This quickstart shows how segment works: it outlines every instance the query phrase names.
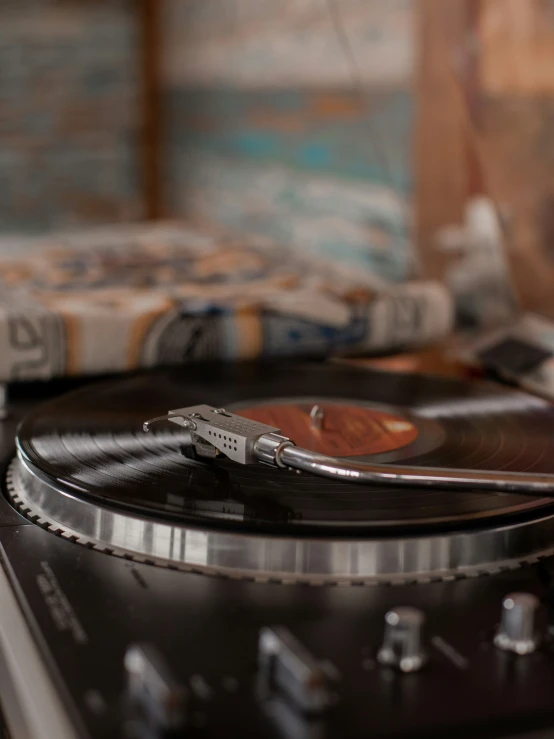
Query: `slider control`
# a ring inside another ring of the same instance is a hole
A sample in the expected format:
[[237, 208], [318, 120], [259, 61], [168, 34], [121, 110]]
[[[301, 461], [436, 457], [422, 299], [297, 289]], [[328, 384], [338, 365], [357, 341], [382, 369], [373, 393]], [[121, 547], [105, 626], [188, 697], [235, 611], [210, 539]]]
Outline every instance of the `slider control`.
[[127, 692], [133, 711], [142, 724], [146, 725], [155, 737], [164, 737], [183, 730], [186, 725], [188, 698], [188, 690], [174, 679], [160, 653], [150, 645], [131, 645], [125, 654], [124, 663], [127, 679]]
[[262, 628], [259, 638], [259, 663], [260, 673], [266, 687], [280, 690], [300, 709], [311, 714], [322, 713], [330, 704], [330, 694], [327, 676], [321, 665], [293, 635], [284, 627]]

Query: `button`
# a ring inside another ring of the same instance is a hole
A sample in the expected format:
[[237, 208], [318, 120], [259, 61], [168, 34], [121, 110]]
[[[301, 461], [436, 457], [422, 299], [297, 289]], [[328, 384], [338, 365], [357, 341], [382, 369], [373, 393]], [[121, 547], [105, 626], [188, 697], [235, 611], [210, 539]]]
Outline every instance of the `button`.
[[378, 661], [384, 665], [394, 667], [406, 673], [418, 671], [423, 667], [427, 658], [423, 645], [423, 629], [425, 622], [425, 616], [423, 612], [417, 609], [409, 607], [399, 607], [388, 612], [385, 617], [385, 627], [383, 643], [378, 653]]
[[330, 706], [331, 699], [326, 672], [321, 665], [295, 637], [285, 627], [262, 628], [259, 638], [259, 664], [260, 674], [267, 689], [278, 689], [284, 693], [302, 710], [312, 714], [320, 713]]
[[503, 599], [502, 606], [501, 622], [494, 638], [494, 643], [499, 649], [512, 652], [518, 655], [525, 655], [534, 652], [538, 645], [539, 640], [536, 628], [536, 617], [540, 604], [537, 597], [528, 593], [511, 593]]
[[186, 726], [188, 695], [187, 689], [176, 682], [160, 653], [150, 645], [131, 645], [125, 654], [124, 663], [127, 676], [127, 691], [131, 706], [138, 718], [156, 731], [156, 736], [163, 736], [168, 733], [183, 730]]

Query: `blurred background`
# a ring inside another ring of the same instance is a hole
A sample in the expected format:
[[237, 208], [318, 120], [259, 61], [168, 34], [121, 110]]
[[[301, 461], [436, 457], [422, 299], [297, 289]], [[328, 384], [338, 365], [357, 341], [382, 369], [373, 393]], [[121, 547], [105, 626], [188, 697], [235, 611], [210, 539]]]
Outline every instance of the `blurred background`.
[[416, 68], [416, 5], [413, 0], [343, 0], [335, 5], [324, 0], [160, 0], [145, 1], [99, 0], [25, 0], [2, 4], [0, 23], [0, 176], [1, 180], [0, 227], [4, 230], [37, 230], [59, 226], [185, 214], [219, 221], [234, 228], [258, 232], [345, 259], [364, 262], [390, 278], [404, 279], [412, 261], [409, 202], [413, 186], [414, 73]]
[[[318, 254], [359, 267], [393, 282], [427, 275], [445, 281], [457, 294], [462, 316], [478, 322], [487, 311], [507, 315], [516, 303], [554, 318], [554, 192], [551, 161], [554, 156], [554, 0], [99, 0], [3, 0], [0, 9], [0, 234], [10, 236], [100, 224], [179, 217], [220, 225], [240, 233], [262, 234], [307, 254]], [[494, 285], [495, 306], [486, 305]]]

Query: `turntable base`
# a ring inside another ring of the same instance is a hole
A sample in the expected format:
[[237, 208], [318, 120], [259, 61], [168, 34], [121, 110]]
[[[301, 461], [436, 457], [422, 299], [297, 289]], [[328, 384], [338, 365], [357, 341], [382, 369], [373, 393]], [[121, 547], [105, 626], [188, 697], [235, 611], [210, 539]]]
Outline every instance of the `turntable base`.
[[[156, 372], [89, 386], [65, 396], [54, 390], [44, 406], [27, 396], [12, 403], [12, 417], [0, 423], [0, 464], [6, 480], [0, 500], [0, 704], [13, 739], [214, 739], [232, 736], [256, 739], [445, 739], [547, 739], [554, 726], [554, 540], [552, 499], [524, 495], [340, 485], [308, 475], [183, 456], [181, 427], [160, 425], [152, 435], [141, 432], [144, 419], [198, 401], [257, 417], [261, 414], [295, 426], [285, 431], [326, 452], [340, 444], [345, 458], [393, 461], [406, 466], [436, 464], [552, 475], [552, 408], [541, 401], [491, 385], [340, 369], [340, 374], [315, 364], [245, 367], [191, 367], [178, 372]], [[324, 428], [309, 425], [312, 402], [324, 411]]]

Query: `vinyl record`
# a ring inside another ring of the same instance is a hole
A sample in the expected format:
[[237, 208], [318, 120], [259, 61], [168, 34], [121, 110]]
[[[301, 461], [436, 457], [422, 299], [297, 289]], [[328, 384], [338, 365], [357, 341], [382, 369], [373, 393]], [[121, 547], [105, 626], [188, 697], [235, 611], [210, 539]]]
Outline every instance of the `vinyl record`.
[[[195, 525], [272, 533], [302, 532], [318, 535], [365, 534], [453, 530], [552, 513], [554, 502], [548, 499], [479, 491], [472, 492], [361, 486], [260, 466], [243, 466], [227, 461], [204, 462], [187, 459], [181, 452], [184, 431], [172, 424], [159, 425], [149, 435], [142, 431], [143, 421], [176, 408], [205, 403], [276, 425], [300, 445], [335, 456], [419, 466], [531, 472], [554, 475], [554, 408], [542, 400], [492, 384], [372, 371], [344, 365], [315, 363], [194, 366], [177, 370], [155, 371], [93, 385], [47, 403], [25, 419], [16, 438], [21, 457], [46, 480], [63, 491], [108, 507]], [[324, 418], [320, 429], [309, 419], [315, 405]]]

